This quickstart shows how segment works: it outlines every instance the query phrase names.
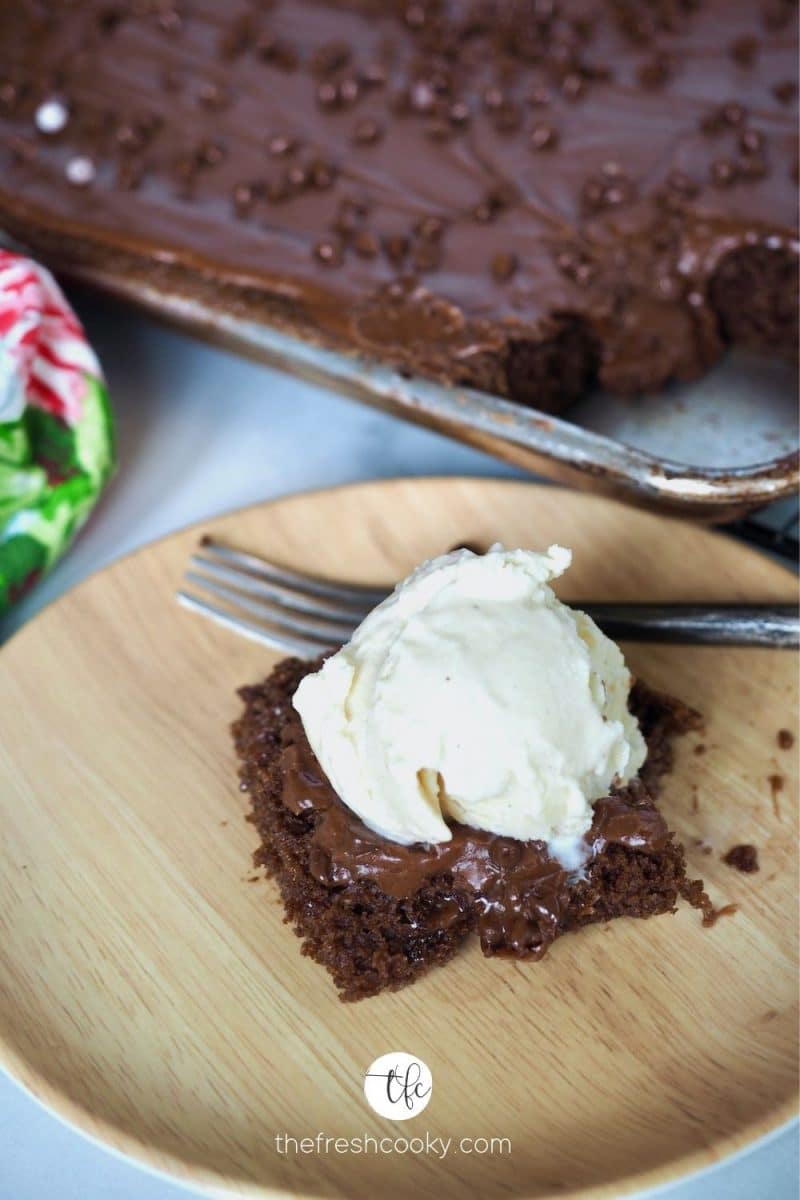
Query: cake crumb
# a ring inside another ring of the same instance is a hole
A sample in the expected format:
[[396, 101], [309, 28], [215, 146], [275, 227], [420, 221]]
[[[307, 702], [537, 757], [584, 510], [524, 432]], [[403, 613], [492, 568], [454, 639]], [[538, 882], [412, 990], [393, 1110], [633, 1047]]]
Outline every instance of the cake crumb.
[[697, 744], [694, 748], [694, 754], [699, 756], [705, 754], [707, 750], [706, 744], [701, 742]]
[[753, 844], [736, 844], [722, 856], [722, 862], [744, 873], [753, 873], [759, 871], [758, 850]]
[[783, 728], [778, 731], [776, 738], [779, 748], [783, 750], [789, 750], [794, 746], [795, 738], [792, 732], [785, 728]]
[[714, 926], [720, 917], [732, 915], [738, 911], [736, 904], [729, 904], [717, 909], [703, 888], [703, 880], [692, 881], [685, 879], [680, 886], [679, 890], [682, 897], [702, 913], [702, 925], [707, 928]]
[[776, 818], [780, 820], [781, 816], [779, 797], [784, 785], [784, 778], [781, 774], [775, 773], [768, 776], [768, 782], [770, 786], [771, 792], [773, 811]]
[[728, 904], [717, 909], [711, 904], [708, 910], [703, 912], [703, 925], [708, 928], [713, 927], [721, 917], [732, 916], [738, 912], [738, 906], [735, 904]]

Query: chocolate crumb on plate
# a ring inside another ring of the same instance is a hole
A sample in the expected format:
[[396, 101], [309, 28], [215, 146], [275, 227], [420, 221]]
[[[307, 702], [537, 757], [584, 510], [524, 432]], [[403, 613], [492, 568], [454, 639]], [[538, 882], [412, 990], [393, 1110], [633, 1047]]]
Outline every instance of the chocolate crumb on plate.
[[722, 861], [728, 865], [744, 873], [753, 873], [759, 871], [758, 850], [753, 844], [738, 844], [729, 849], [722, 857]]
[[774, 773], [769, 776], [767, 781], [770, 787], [774, 815], [779, 819], [781, 815], [779, 798], [784, 786], [784, 776], [778, 773]]
[[783, 728], [778, 731], [776, 738], [779, 748], [783, 750], [789, 750], [795, 745], [795, 738], [790, 730]]

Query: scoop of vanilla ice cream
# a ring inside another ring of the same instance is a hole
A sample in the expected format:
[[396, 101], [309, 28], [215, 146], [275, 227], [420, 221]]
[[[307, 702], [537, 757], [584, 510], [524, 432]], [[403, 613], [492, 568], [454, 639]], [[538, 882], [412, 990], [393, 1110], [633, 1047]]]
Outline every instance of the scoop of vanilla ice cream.
[[448, 819], [517, 839], [542, 839], [566, 866], [576, 868], [586, 857], [584, 837], [592, 822], [592, 802], [607, 793], [613, 781], [628, 782], [646, 758], [645, 742], [628, 706], [631, 679], [620, 650], [587, 615], [562, 604], [548, 584], [571, 565], [571, 551], [554, 545], [545, 554], [494, 546], [485, 556], [461, 550], [424, 563], [364, 619], [349, 642], [299, 685], [293, 701], [318, 760], [343, 802], [377, 833], [402, 844], [444, 842], [451, 838]]

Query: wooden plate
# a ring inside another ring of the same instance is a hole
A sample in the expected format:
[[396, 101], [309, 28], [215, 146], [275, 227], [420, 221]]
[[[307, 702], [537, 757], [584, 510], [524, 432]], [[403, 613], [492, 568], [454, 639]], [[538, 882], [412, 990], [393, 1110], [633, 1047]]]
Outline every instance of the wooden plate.
[[[239, 706], [233, 689], [270, 669], [270, 654], [178, 608], [172, 596], [201, 529], [176, 535], [114, 565], [66, 596], [15, 637], [0, 654], [4, 728], [0, 758], [0, 810], [4, 850], [0, 864], [0, 1054], [7, 1069], [61, 1117], [151, 1167], [165, 1169], [212, 1194], [375, 1197], [614, 1196], [701, 1166], [775, 1127], [794, 1112], [796, 1079], [796, 755], [777, 746], [778, 729], [796, 729], [796, 655], [779, 651], [629, 647], [632, 669], [704, 710], [709, 728], [683, 745], [662, 806], [717, 903], [738, 903], [740, 911], [706, 931], [693, 909], [649, 922], [619, 922], [562, 939], [541, 965], [483, 960], [476, 945], [405, 992], [342, 1006], [325, 972], [300, 954], [269, 881], [252, 881], [253, 830], [246, 824], [227, 729]], [[295, 567], [370, 582], [395, 580], [419, 560], [465, 539], [542, 547], [555, 539], [575, 548], [575, 565], [560, 590], [566, 598], [784, 600], [795, 597], [795, 578], [727, 537], [578, 494], [511, 482], [415, 479], [298, 496], [241, 512], [201, 527]], [[401, 1125], [377, 1117], [363, 1101], [363, 1073], [378, 1055], [395, 1049], [421, 1057], [433, 1071], [434, 1091], [425, 1114]], [[450, 1154], [324, 1152], [279, 1154], [275, 1136], [312, 1137], [452, 1137]], [[761, 873], [747, 877], [720, 863], [720, 853], [743, 840], [759, 846]], [[459, 1138], [511, 1138], [511, 1153], [456, 1151]]]

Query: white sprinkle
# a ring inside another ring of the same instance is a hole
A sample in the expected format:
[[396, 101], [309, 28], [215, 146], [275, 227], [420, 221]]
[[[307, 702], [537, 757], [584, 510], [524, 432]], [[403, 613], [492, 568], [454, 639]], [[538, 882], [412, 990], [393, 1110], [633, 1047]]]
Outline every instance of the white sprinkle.
[[91, 183], [95, 176], [95, 166], [91, 159], [83, 156], [79, 156], [71, 159], [66, 165], [65, 172], [68, 181], [75, 186], [86, 186]]
[[35, 113], [35, 123], [38, 130], [43, 134], [52, 135], [62, 131], [68, 122], [68, 110], [64, 103], [57, 99], [52, 98], [41, 103]]

